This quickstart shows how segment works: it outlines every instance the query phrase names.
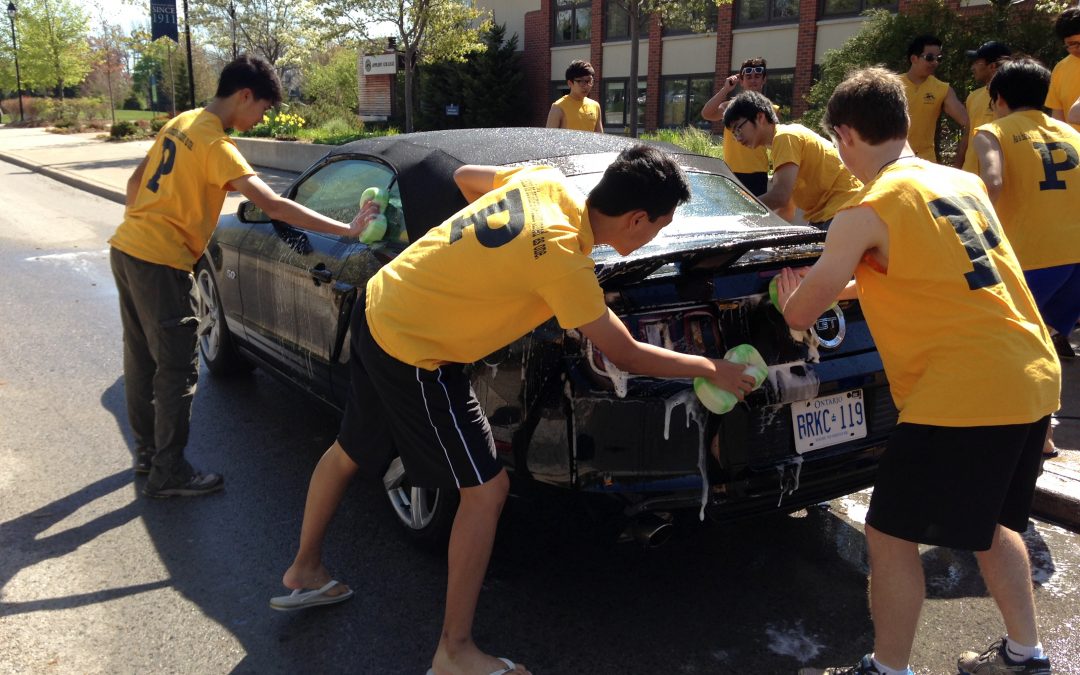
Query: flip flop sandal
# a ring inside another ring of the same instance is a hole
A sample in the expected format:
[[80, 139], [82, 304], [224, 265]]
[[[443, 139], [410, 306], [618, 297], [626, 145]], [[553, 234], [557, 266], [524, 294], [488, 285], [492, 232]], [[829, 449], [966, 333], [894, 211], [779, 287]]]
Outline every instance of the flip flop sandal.
[[354, 596], [354, 591], [350, 589], [343, 593], [327, 596], [327, 592], [339, 584], [337, 580], [332, 580], [320, 588], [312, 590], [297, 589], [288, 595], [270, 598], [270, 607], [279, 611], [291, 611], [332, 604], [340, 603]]

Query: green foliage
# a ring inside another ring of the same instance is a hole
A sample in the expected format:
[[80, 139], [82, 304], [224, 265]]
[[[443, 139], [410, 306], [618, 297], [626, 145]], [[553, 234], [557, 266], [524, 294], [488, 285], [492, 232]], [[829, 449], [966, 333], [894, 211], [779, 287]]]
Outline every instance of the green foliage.
[[142, 104], [138, 97], [133, 92], [122, 102], [122, 109], [126, 111], [141, 111], [143, 108]]
[[241, 134], [242, 136], [259, 137], [267, 137], [285, 140], [296, 140], [301, 129], [306, 125], [306, 120], [299, 115], [275, 109], [264, 115], [261, 122], [257, 124], [249, 130]]
[[110, 128], [110, 137], [114, 139], [120, 139], [135, 136], [140, 133], [139, 127], [132, 121], [118, 121]]
[[332, 51], [324, 63], [314, 65], [305, 75], [303, 87], [304, 95], [310, 102], [304, 112], [306, 117], [315, 124], [357, 115], [359, 83], [358, 66], [358, 51], [347, 48], [339, 48]]
[[400, 132], [394, 128], [375, 128], [367, 127], [357, 120], [355, 124], [350, 124], [344, 120], [330, 121], [318, 127], [300, 130], [299, 138], [315, 143], [331, 145], [339, 145], [359, 139], [395, 135]]
[[641, 138], [648, 140], [665, 142], [682, 147], [693, 153], [723, 159], [723, 153], [722, 146], [714, 142], [711, 135], [700, 129], [693, 127], [682, 127], [671, 129], [661, 129], [643, 134]]
[[[464, 62], [444, 61], [425, 66], [420, 72], [420, 88], [423, 92], [418, 113], [417, 128], [433, 129], [517, 126], [524, 123], [528, 112], [522, 102], [524, 98], [524, 76], [517, 47], [517, 35], [505, 40], [505, 25], [494, 25], [482, 35], [486, 50], [467, 56]], [[459, 105], [459, 115], [446, 116], [446, 107], [450, 104]]]
[[[56, 90], [58, 96], [62, 96], [65, 87], [78, 85], [92, 68], [89, 41], [89, 19], [80, 5], [72, 0], [20, 0], [15, 27], [18, 35], [20, 73], [24, 89], [30, 90], [47, 88]], [[0, 82], [0, 88], [14, 90], [13, 82], [9, 87], [6, 72], [0, 74], [5, 81]]]

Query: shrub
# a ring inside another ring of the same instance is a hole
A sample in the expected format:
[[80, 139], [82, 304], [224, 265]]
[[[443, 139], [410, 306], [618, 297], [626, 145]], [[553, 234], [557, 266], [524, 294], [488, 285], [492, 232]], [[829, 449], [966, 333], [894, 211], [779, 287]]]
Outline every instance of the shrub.
[[723, 159], [723, 153], [722, 146], [714, 142], [710, 134], [693, 126], [673, 129], [659, 129], [653, 132], [642, 134], [641, 139], [666, 142], [682, 147], [693, 153]]
[[114, 139], [119, 139], [131, 137], [137, 135], [140, 131], [138, 126], [132, 122], [128, 121], [119, 121], [110, 128], [110, 137]]
[[143, 108], [142, 104], [138, 97], [133, 93], [126, 98], [124, 100], [121, 107], [125, 110], [142, 110]]
[[278, 110], [274, 110], [263, 116], [262, 122], [258, 123], [248, 131], [241, 134], [242, 136], [257, 137], [270, 137], [283, 140], [294, 140], [298, 138], [300, 130], [306, 125], [305, 119], [299, 115]]
[[150, 128], [152, 132], [156, 134], [170, 119], [167, 117], [156, 117], [150, 121]]

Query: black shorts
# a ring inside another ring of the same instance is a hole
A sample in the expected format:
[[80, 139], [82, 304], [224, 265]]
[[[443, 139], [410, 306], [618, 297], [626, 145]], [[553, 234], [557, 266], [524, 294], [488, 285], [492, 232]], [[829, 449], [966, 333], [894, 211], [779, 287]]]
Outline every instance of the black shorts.
[[886, 534], [913, 542], [976, 551], [989, 550], [998, 524], [1018, 532], [1026, 530], [1042, 455], [1042, 449], [1050, 416], [1029, 424], [969, 427], [946, 427], [901, 423], [893, 431], [880, 464], [866, 520], [867, 524]]
[[743, 185], [753, 194], [758, 197], [766, 193], [768, 189], [768, 172], [743, 173], [735, 172], [734, 174]]
[[431, 371], [406, 364], [387, 354], [372, 337], [366, 321], [364, 297], [362, 293], [351, 318], [350, 394], [337, 440], [351, 459], [361, 466], [393, 456], [395, 450], [401, 457], [410, 483], [419, 488], [461, 488], [478, 486], [494, 478], [502, 470], [489, 425], [462, 364], [449, 364]]

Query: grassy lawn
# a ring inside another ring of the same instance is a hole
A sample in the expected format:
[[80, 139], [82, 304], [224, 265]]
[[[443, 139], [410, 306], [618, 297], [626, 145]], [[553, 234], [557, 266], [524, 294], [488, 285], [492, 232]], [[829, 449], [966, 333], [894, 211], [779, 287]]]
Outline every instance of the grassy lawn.
[[155, 115], [160, 114], [151, 111], [131, 110], [119, 110], [115, 110], [115, 117], [117, 121], [125, 121], [148, 120], [153, 119]]

